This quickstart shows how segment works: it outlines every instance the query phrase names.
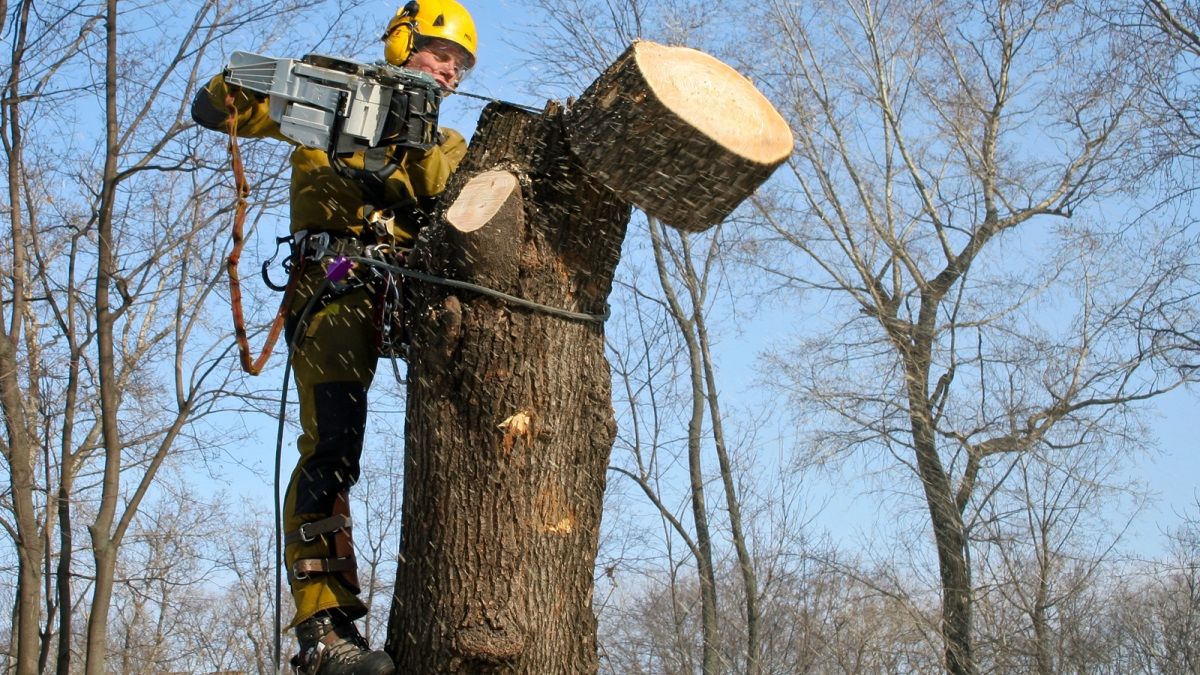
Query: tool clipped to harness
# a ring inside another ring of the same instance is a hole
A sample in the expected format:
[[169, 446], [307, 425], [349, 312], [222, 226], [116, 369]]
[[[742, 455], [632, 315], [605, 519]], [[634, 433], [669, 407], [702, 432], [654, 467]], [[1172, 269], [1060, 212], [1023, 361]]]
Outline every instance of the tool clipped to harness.
[[357, 284], [344, 282], [349, 276], [354, 264], [347, 256], [337, 256], [328, 263], [325, 275], [314, 291], [298, 317], [292, 332], [291, 345], [293, 350], [299, 347], [307, 336], [310, 319], [320, 307], [328, 303], [331, 299], [339, 296], [355, 288]]
[[[292, 234], [276, 238], [276, 248], [271, 257], [261, 264], [261, 276], [266, 286], [276, 292], [282, 292], [286, 290], [295, 270], [298, 260], [294, 253], [295, 240]], [[288, 280], [281, 284], [277, 284], [271, 279], [269, 270], [274, 264], [279, 255], [280, 250], [286, 246], [288, 254], [282, 261], [281, 266], [287, 275]]]
[[328, 282], [335, 285], [342, 280], [346, 278], [353, 266], [353, 262], [344, 256], [338, 256], [327, 268], [324, 281]]

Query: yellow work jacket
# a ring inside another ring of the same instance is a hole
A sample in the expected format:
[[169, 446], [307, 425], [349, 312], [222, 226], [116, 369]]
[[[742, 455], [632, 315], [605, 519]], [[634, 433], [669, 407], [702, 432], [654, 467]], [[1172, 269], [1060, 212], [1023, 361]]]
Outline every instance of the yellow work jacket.
[[[269, 101], [234, 87], [233, 103], [238, 113], [237, 136], [252, 138], [275, 138], [296, 145], [290, 157], [292, 167], [290, 208], [292, 232], [307, 230], [361, 235], [366, 225], [366, 216], [370, 209], [392, 208], [395, 213], [399, 244], [406, 245], [414, 239], [419, 225], [413, 209], [418, 199], [436, 196], [445, 189], [448, 178], [466, 154], [467, 146], [463, 135], [451, 129], [442, 129], [442, 142], [427, 151], [408, 148], [392, 149], [391, 159], [398, 167], [386, 180], [382, 190], [373, 192], [373, 198], [384, 203], [367, 203], [362, 186], [356, 181], [343, 176], [336, 171], [324, 150], [303, 147], [281, 134], [278, 123], [269, 117]], [[214, 108], [225, 112], [228, 88], [222, 76], [218, 74], [205, 88]], [[364, 163], [363, 152], [344, 158], [346, 166], [362, 170]]]

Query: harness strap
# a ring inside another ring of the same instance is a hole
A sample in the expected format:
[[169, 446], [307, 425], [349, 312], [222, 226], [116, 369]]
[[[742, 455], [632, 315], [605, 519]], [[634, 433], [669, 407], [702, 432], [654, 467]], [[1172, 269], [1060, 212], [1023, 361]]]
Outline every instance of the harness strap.
[[309, 558], [299, 559], [294, 562], [292, 568], [293, 577], [298, 580], [303, 580], [314, 574], [325, 574], [337, 572], [355, 572], [357, 568], [355, 557], [350, 556], [333, 558]]
[[303, 524], [298, 528], [286, 534], [284, 539], [285, 544], [289, 545], [300, 542], [312, 542], [316, 537], [352, 527], [351, 518], [347, 515], [336, 515], [324, 519]]

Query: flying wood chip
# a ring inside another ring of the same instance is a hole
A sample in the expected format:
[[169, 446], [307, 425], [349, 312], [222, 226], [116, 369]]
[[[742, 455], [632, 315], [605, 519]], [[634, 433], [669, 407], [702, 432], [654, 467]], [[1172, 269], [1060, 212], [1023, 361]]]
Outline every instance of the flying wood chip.
[[567, 137], [585, 171], [621, 197], [677, 229], [701, 232], [723, 220], [790, 155], [794, 141], [786, 121], [748, 79], [718, 59], [693, 49], [640, 41], [633, 43], [619, 59], [586, 90], [570, 111]]

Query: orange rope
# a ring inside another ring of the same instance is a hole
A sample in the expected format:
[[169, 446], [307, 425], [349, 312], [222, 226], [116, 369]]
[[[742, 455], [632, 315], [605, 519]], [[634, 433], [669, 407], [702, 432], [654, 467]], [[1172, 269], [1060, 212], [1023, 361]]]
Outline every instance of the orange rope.
[[246, 179], [237, 141], [237, 111], [232, 93], [228, 93], [225, 101], [227, 112], [227, 127], [230, 139], [231, 164], [235, 179], [237, 197], [232, 234], [233, 247], [228, 257], [226, 267], [230, 283], [230, 297], [235, 333], [242, 369], [250, 375], [256, 375], [261, 372], [284, 326], [287, 312], [299, 278], [302, 261], [297, 261], [284, 292], [279, 309], [270, 327], [263, 350], [256, 359], [252, 356], [242, 308], [238, 263], [244, 244], [244, 225], [250, 188]]

